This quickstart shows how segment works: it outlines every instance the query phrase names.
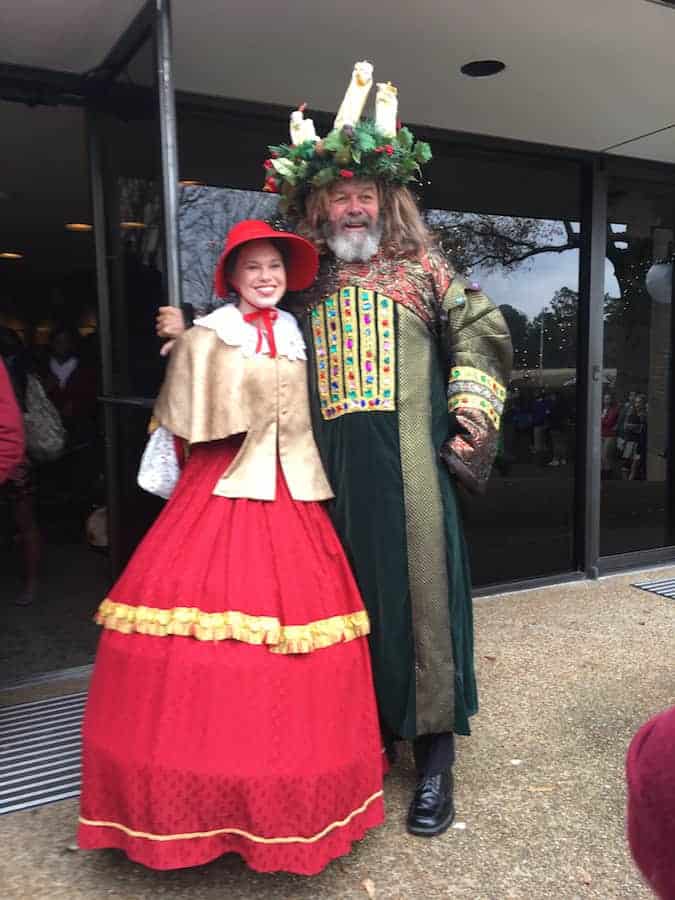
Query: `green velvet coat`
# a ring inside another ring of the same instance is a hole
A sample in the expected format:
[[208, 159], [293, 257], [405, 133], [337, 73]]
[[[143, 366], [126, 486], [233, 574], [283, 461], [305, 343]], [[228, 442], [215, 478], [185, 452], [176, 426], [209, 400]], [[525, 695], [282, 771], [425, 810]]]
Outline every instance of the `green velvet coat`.
[[333, 519], [356, 575], [371, 621], [370, 647], [382, 727], [402, 738], [447, 731], [469, 734], [469, 719], [478, 709], [473, 657], [473, 627], [469, 569], [454, 481], [438, 454], [445, 446], [477, 483], [486, 480], [494, 453], [505, 384], [510, 374], [510, 340], [502, 318], [481, 292], [456, 283], [442, 257], [431, 253], [420, 260], [392, 260], [377, 256], [366, 265], [325, 260], [318, 282], [309, 293], [304, 321], [314, 433], [336, 498], [332, 505]]

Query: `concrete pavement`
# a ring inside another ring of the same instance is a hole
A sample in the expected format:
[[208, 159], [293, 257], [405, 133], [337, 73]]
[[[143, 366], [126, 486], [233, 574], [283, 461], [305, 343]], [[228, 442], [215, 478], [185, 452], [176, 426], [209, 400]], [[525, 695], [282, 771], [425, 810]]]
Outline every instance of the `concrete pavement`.
[[73, 841], [77, 804], [74, 800], [0, 818], [0, 896], [5, 900], [142, 900], [160, 898], [199, 900], [258, 898], [262, 900], [399, 900], [455, 898], [470, 900], [587, 900], [636, 900], [651, 897], [628, 857], [624, 837], [624, 755], [633, 732], [653, 713], [675, 703], [675, 602], [633, 589], [631, 582], [675, 576], [675, 567], [476, 600], [476, 647], [481, 703], [472, 738], [460, 738], [456, 777], [457, 826], [431, 841], [407, 835], [403, 823], [414, 776], [407, 751], [386, 781], [387, 824], [314, 879], [252, 873], [235, 857], [226, 857], [199, 869], [155, 873], [144, 869], [115, 852], [71, 852], [67, 847]]

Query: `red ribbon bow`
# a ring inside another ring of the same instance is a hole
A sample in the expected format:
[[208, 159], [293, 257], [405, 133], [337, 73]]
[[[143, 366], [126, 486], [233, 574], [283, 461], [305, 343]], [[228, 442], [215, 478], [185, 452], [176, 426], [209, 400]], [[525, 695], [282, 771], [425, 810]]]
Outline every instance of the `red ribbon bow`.
[[255, 312], [249, 313], [244, 315], [245, 321], [256, 326], [258, 330], [258, 338], [256, 348], [256, 353], [261, 352], [262, 344], [263, 329], [265, 332], [268, 340], [270, 355], [273, 359], [277, 354], [273, 326], [279, 315], [278, 310], [274, 308], [257, 308]]

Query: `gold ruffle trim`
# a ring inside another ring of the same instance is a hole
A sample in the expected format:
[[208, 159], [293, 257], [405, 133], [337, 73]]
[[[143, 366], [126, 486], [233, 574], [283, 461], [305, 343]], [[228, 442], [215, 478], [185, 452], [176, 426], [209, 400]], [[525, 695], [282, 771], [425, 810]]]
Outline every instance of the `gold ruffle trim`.
[[96, 622], [106, 628], [127, 634], [137, 633], [155, 636], [183, 636], [205, 641], [235, 640], [256, 645], [268, 645], [271, 652], [283, 654], [308, 653], [321, 648], [367, 635], [370, 630], [368, 615], [365, 610], [315, 621], [302, 625], [283, 626], [276, 617], [253, 616], [237, 611], [228, 611], [220, 613], [206, 613], [197, 608], [179, 607], [164, 609], [120, 603], [107, 598], [101, 603], [95, 617]]
[[383, 791], [379, 790], [373, 794], [358, 808], [354, 810], [343, 819], [332, 823], [314, 835], [308, 837], [298, 836], [290, 836], [266, 838], [237, 828], [225, 827], [202, 832], [171, 834], [157, 834], [133, 830], [122, 824], [110, 821], [91, 820], [80, 816], [79, 823], [84, 826], [116, 829], [133, 838], [138, 838], [158, 842], [164, 842], [215, 837], [227, 834], [238, 835], [255, 843], [266, 844], [290, 844], [294, 843], [311, 844], [321, 840], [337, 828], [345, 827], [357, 816], [365, 812], [372, 803], [383, 796]]

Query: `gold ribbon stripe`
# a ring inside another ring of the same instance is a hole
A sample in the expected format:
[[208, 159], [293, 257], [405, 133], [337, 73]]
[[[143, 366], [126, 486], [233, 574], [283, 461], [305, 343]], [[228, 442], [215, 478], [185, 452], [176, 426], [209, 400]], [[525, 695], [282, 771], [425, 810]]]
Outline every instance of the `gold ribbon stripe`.
[[347, 825], [357, 816], [363, 813], [374, 801], [383, 796], [384, 791], [380, 790], [371, 795], [360, 807], [354, 810], [343, 819], [332, 823], [313, 836], [308, 837], [296, 836], [266, 838], [240, 829], [224, 827], [208, 831], [167, 835], [156, 834], [134, 830], [116, 822], [92, 820], [79, 816], [79, 823], [86, 826], [95, 827], [114, 828], [133, 838], [140, 838], [152, 841], [161, 842], [207, 838], [228, 834], [240, 836], [256, 843], [265, 844], [289, 844], [293, 843], [312, 844], [322, 839], [333, 830]]
[[282, 625], [276, 617], [259, 617], [236, 611], [227, 611], [219, 613], [206, 613], [197, 608], [179, 607], [164, 609], [120, 603], [107, 598], [101, 603], [94, 620], [105, 628], [128, 634], [137, 633], [155, 636], [183, 636], [205, 641], [235, 640], [256, 645], [268, 645], [271, 652], [284, 654], [306, 653], [342, 642], [346, 642], [366, 635], [371, 631], [366, 610], [314, 621], [303, 625]]

